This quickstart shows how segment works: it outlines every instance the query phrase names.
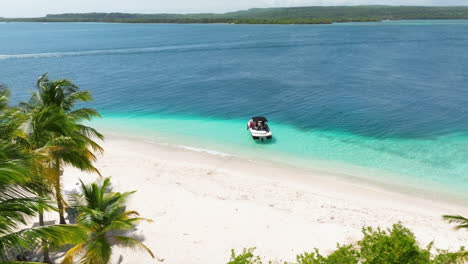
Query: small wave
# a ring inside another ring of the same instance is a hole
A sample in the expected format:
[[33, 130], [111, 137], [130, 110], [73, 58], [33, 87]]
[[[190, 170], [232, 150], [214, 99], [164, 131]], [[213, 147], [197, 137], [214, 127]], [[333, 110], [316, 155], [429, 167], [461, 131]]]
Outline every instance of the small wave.
[[191, 151], [207, 153], [213, 155], [225, 157], [234, 157], [233, 155], [226, 153], [212, 150], [200, 148], [198, 148], [187, 146], [181, 145], [177, 147]]
[[249, 45], [249, 42], [243, 41], [241, 42], [221, 42], [201, 43], [193, 44], [171, 45], [154, 46], [150, 47], [127, 48], [105, 49], [82, 51], [47, 52], [43, 53], [6, 54], [0, 55], [0, 60], [13, 59], [44, 58], [54, 58], [80, 56], [114, 55], [127, 54], [137, 54], [152, 53], [168, 51], [186, 51], [209, 50], [214, 50], [234, 48], [241, 45]]
[[18, 54], [4, 55], [0, 55], [0, 60], [11, 59], [41, 58], [65, 57], [76, 56], [82, 56], [105, 55], [132, 54], [145, 53], [160, 52], [158, 51], [172, 50], [192, 48], [201, 48], [207, 46], [202, 44], [195, 44], [197, 45], [171, 46], [162, 46], [156, 47], [136, 48], [114, 49], [93, 50], [87, 51], [54, 52], [48, 53], [34, 53]]
[[40, 53], [10, 54], [0, 54], [0, 60], [13, 59], [46, 58], [80, 56], [115, 55], [126, 54], [137, 54], [152, 53], [168, 51], [176, 51], [180, 52], [187, 51], [227, 50], [228, 49], [261, 49], [270, 48], [293, 47], [318, 46], [345, 45], [379, 44], [386, 43], [417, 42], [444, 41], [454, 41], [467, 40], [463, 38], [448, 38], [444, 39], [430, 39], [396, 40], [363, 41], [339, 42], [328, 42], [306, 43], [269, 43], [250, 41], [223, 43], [212, 43], [196, 44], [178, 45], [134, 48], [109, 49], [82, 51], [56, 52]]

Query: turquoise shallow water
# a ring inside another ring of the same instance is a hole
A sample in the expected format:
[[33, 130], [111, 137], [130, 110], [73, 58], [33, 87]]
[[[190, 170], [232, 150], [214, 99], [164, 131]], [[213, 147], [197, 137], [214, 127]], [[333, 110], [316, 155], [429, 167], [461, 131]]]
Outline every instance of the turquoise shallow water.
[[[262, 156], [267, 159], [303, 166], [356, 167], [371, 171], [365, 174], [374, 180], [458, 194], [468, 197], [468, 74], [468, 20], [452, 20], [448, 21], [394, 21], [378, 23], [354, 23], [327, 25], [195, 25], [68, 23], [0, 23], [0, 82], [10, 87], [15, 102], [28, 99], [36, 77], [47, 71], [51, 78], [69, 78], [82, 88], [91, 91], [95, 99], [89, 106], [97, 108], [106, 117], [93, 123], [105, 130], [139, 135], [161, 140], [248, 157]], [[252, 141], [245, 130], [245, 123], [253, 115], [265, 115], [270, 119], [275, 140], [270, 144], [259, 144]]]
[[274, 134], [274, 140], [262, 142], [253, 141], [245, 128], [246, 120], [207, 118], [196, 116], [157, 115], [132, 116], [105, 114], [103, 119], [93, 121], [93, 125], [101, 130], [119, 134], [141, 137], [160, 142], [168, 142], [174, 146], [192, 147], [218, 155], [232, 155], [254, 159], [276, 161], [301, 167], [365, 177], [369, 180], [399, 186], [404, 186], [416, 189], [451, 194], [465, 198], [468, 178], [465, 173], [468, 169], [468, 135], [446, 135], [424, 140], [406, 139], [379, 139], [342, 132], [334, 132], [317, 130], [304, 131], [291, 126], [272, 122], [270, 126]]

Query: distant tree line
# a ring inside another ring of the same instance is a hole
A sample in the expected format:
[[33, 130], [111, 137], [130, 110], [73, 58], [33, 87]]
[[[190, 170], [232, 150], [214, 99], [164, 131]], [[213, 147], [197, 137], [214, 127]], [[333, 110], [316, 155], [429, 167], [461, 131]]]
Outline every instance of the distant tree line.
[[38, 18], [0, 18], [0, 21], [45, 22], [97, 22], [120, 23], [221, 23], [248, 24], [326, 24], [344, 22], [369, 22], [386, 20], [439, 19], [468, 19], [468, 6], [436, 7], [410, 6], [350, 6], [318, 7], [269, 8], [258, 8], [221, 14], [206, 13], [194, 14], [140, 14], [118, 13], [79, 13], [53, 14]]
[[137, 18], [133, 19], [125, 18], [82, 18], [78, 17], [54, 18], [45, 17], [43, 18], [30, 18], [8, 19], [4, 19], [0, 18], [0, 21], [15, 22], [91, 22], [114, 23], [163, 23], [186, 24], [213, 24], [217, 23], [234, 24], [330, 24], [338, 22], [376, 22], [380, 19], [368, 18], [338, 19], [316, 18], [299, 18], [267, 19], [245, 18], [183, 18]]

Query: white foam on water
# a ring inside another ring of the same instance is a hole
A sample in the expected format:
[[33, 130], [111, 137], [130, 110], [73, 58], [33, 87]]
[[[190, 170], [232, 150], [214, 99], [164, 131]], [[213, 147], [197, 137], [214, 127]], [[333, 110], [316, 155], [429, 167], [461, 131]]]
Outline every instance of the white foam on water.
[[213, 43], [201, 43], [199, 44], [173, 45], [169, 46], [160, 46], [150, 47], [134, 48], [112, 49], [91, 50], [85, 51], [75, 51], [55, 52], [35, 53], [13, 54], [0, 54], [0, 60], [13, 59], [41, 58], [67, 57], [78, 56], [106, 55], [131, 54], [149, 53], [166, 51], [177, 50], [190, 50], [207, 48], [216, 47], [229, 47], [233, 45], [232, 43], [216, 43], [216, 45]]
[[235, 156], [227, 153], [226, 153], [213, 150], [200, 148], [193, 147], [182, 145], [177, 146], [177, 147], [188, 150], [192, 151], [199, 152], [207, 153], [213, 155], [225, 157], [233, 157]]
[[158, 51], [172, 49], [169, 47], [151, 47], [147, 48], [139, 48], [117, 49], [98, 50], [82, 51], [59, 52], [43, 53], [34, 53], [18, 54], [4, 55], [0, 55], [0, 60], [11, 59], [16, 59], [39, 58], [43, 58], [64, 57], [81, 56], [104, 55], [122, 54], [131, 53], [141, 53], [154, 52]]

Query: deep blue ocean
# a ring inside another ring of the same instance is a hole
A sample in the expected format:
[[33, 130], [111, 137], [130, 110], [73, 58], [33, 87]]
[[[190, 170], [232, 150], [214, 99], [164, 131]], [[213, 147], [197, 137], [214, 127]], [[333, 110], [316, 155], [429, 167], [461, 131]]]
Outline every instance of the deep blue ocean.
[[[378, 181], [395, 182], [423, 189], [435, 189], [468, 196], [468, 20], [450, 21], [399, 21], [375, 23], [351, 23], [327, 25], [241, 25], [213, 24], [209, 25], [65, 23], [0, 23], [0, 82], [12, 89], [14, 102], [27, 100], [38, 76], [47, 72], [51, 78], [69, 78], [83, 89], [92, 91], [95, 100], [89, 105], [98, 109], [104, 118], [95, 122], [97, 127], [107, 131], [135, 134], [159, 140], [253, 158], [258, 157], [298, 165], [364, 168], [369, 170], [368, 176]], [[245, 124], [252, 115], [266, 115], [269, 119], [275, 139], [269, 144], [254, 143], [245, 130]]]

